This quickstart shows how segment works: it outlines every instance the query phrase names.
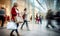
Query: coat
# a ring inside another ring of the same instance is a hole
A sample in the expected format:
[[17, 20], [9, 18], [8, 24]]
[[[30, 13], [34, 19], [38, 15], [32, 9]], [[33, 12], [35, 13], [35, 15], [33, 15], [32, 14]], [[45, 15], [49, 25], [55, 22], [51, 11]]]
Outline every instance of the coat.
[[47, 13], [46, 18], [47, 19], [48, 19], [52, 20], [54, 16], [53, 17], [53, 12], [49, 12], [51, 13]]
[[17, 12], [15, 11], [15, 7], [12, 7], [11, 12], [12, 18], [10, 19], [15, 20], [16, 15], [17, 17]]

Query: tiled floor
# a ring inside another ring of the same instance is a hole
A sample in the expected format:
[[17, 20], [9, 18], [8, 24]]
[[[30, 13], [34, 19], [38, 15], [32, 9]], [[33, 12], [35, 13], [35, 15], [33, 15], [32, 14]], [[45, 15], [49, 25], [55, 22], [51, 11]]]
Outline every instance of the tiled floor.
[[[47, 22], [46, 21], [45, 19], [42, 24], [35, 24], [29, 23], [29, 27], [30, 31], [27, 31], [25, 24], [22, 31], [21, 28], [20, 30], [21, 24], [19, 25], [18, 30], [20, 35], [23, 36], [60, 36], [60, 32], [58, 31], [56, 30], [58, 29], [51, 29], [53, 28], [48, 29], [45, 27]], [[11, 31], [12, 30], [8, 30], [5, 28], [0, 28], [0, 36], [9, 36], [9, 35]], [[14, 34], [16, 34], [15, 31]], [[55, 23], [54, 25], [56, 26]], [[6, 26], [6, 25], [5, 24], [5, 26]]]

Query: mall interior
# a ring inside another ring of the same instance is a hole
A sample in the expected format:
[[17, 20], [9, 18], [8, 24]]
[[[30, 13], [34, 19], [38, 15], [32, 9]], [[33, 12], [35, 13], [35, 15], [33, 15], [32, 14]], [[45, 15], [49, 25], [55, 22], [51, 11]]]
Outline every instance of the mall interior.
[[[46, 20], [46, 16], [49, 9], [51, 9], [52, 10], [54, 15], [55, 15], [57, 11], [60, 11], [60, 0], [0, 0], [0, 8], [3, 7], [4, 7], [6, 12], [4, 13], [6, 13], [6, 17], [9, 16], [10, 19], [11, 17], [11, 9], [16, 1], [17, 5], [18, 3], [18, 7], [17, 7], [19, 10], [20, 15], [22, 16], [24, 13], [24, 8], [27, 8], [27, 14], [28, 12], [27, 17], [28, 22], [29, 20], [28, 25], [30, 30], [28, 30], [30, 31], [26, 30], [26, 25], [24, 25], [23, 30], [20, 29], [22, 24], [23, 23], [19, 23], [18, 31], [20, 35], [21, 36], [60, 36], [60, 32], [59, 28], [60, 30], [60, 25], [57, 25], [57, 24], [56, 20], [53, 20], [51, 21], [55, 28], [52, 28], [50, 25], [49, 28], [46, 28], [47, 22], [49, 21]], [[11, 30], [7, 29], [7, 21], [8, 23], [7, 18], [6, 21], [4, 23], [4, 27], [0, 27], [0, 31], [0, 36], [10, 36], [10, 34]], [[42, 25], [41, 22], [39, 23], [35, 20], [37, 13], [39, 17], [41, 14], [42, 20]], [[0, 26], [1, 26], [2, 21], [0, 19]], [[13, 34], [16, 36], [17, 36], [15, 32]], [[32, 21], [31, 19], [32, 17]], [[59, 17], [60, 17], [60, 16], [59, 15]], [[21, 20], [22, 20], [22, 19], [21, 18]]]

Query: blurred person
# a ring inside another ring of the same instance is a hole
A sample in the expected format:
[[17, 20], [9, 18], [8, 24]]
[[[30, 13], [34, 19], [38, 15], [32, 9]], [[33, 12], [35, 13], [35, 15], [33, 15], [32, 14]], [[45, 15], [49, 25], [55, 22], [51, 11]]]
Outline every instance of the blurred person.
[[38, 13], [37, 17], [38, 15], [37, 19], [37, 23], [40, 24], [40, 15]]
[[49, 24], [52, 28], [55, 28], [51, 22], [53, 19], [53, 11], [50, 9], [49, 9], [46, 16], [47, 22], [47, 23], [46, 27], [49, 28]]
[[31, 22], [32, 20], [32, 15], [30, 18]]
[[1, 7], [0, 12], [0, 20], [2, 20], [2, 22], [1, 27], [5, 26], [4, 25], [5, 18], [4, 20], [5, 14], [5, 8], [3, 7]]
[[27, 18], [27, 9], [25, 7], [24, 12], [24, 13], [22, 17], [23, 17], [23, 21], [24, 21], [21, 27], [21, 29], [22, 29], [26, 22], [27, 31], [28, 30], [29, 30]]
[[36, 22], [37, 24], [39, 20], [38, 19], [38, 14], [37, 12], [36, 16], [35, 20], [36, 18]]
[[[11, 20], [15, 22], [16, 22], [16, 16], [18, 15], [17, 11], [19, 10], [17, 10], [18, 4], [16, 3], [14, 3], [14, 5], [11, 10], [11, 16], [12, 16]], [[17, 36], [19, 36], [18, 30], [17, 29], [13, 29], [10, 34], [10, 36], [14, 36], [13, 34], [14, 30], [17, 34]], [[16, 23], [17, 27], [19, 26], [17, 22], [17, 25]]]
[[[60, 27], [60, 11], [57, 11], [56, 15], [55, 16], [56, 22], [57, 20], [57, 25], [59, 25]], [[60, 31], [60, 28], [59, 29]]]
[[41, 15], [39, 16], [40, 24], [42, 24], [42, 19]]

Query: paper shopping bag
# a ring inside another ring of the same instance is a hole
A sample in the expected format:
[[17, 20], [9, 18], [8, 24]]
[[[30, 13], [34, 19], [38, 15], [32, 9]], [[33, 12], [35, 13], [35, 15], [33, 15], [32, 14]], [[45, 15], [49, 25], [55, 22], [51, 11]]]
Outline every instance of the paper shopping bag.
[[7, 29], [11, 30], [16, 29], [17, 29], [17, 26], [15, 22], [11, 21], [7, 23]]

